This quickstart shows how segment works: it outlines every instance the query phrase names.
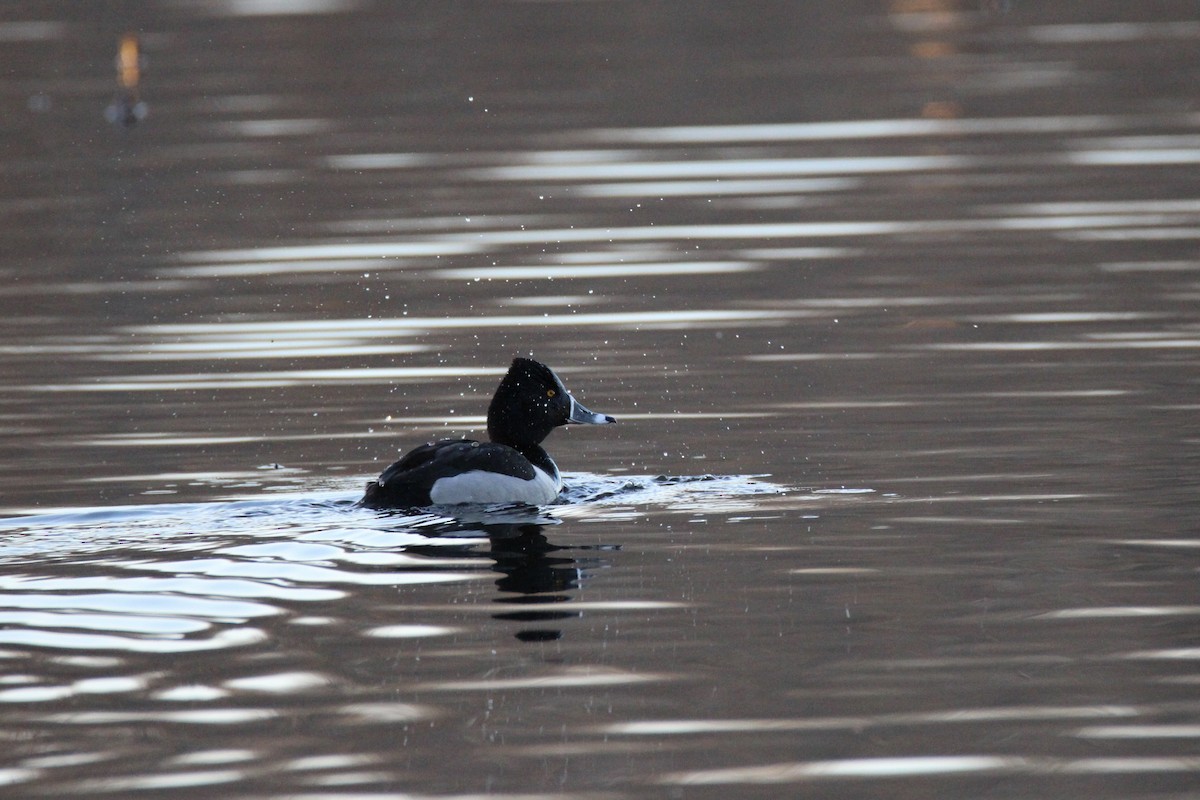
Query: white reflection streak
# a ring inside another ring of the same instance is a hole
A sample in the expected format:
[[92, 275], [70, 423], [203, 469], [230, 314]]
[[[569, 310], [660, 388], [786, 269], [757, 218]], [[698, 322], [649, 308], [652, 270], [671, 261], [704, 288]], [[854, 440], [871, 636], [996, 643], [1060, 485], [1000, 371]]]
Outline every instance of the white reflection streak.
[[[395, 251], [409, 250], [427, 255], [456, 255], [489, 251], [497, 246], [554, 243], [583, 243], [629, 241], [660, 241], [680, 239], [753, 239], [829, 237], [900, 234], [926, 230], [931, 223], [889, 222], [818, 222], [814, 223], [757, 223], [714, 225], [676, 225], [597, 228], [500, 229], [487, 231], [439, 234], [431, 238], [409, 243], [368, 243], [353, 245], [322, 245], [192, 252], [180, 256], [182, 261], [206, 263], [202, 268], [208, 275], [222, 274], [219, 264], [231, 264], [228, 274], [254, 274], [252, 263], [304, 260], [337, 259], [346, 255], [387, 257]], [[263, 272], [277, 271], [276, 265], [268, 263]], [[984, 224], [970, 220], [971, 225]]]
[[567, 228], [532, 230], [500, 230], [466, 234], [484, 250], [499, 245], [541, 244], [546, 242], [571, 243], [684, 240], [762, 239], [823, 237], [844, 237], [901, 234], [927, 229], [929, 223], [850, 221], [846, 222], [781, 223], [744, 223], [705, 225], [683, 225], [637, 226], [610, 228]]
[[393, 355], [421, 352], [431, 349], [424, 346], [403, 346], [387, 344], [369, 345], [333, 345], [317, 347], [281, 348], [259, 345], [258, 349], [236, 348], [233, 352], [212, 343], [195, 343], [195, 347], [180, 345], [178, 349], [171, 346], [144, 345], [131, 352], [100, 353], [96, 356], [96, 360], [122, 362], [156, 361], [259, 360], [334, 357], [344, 358], [354, 356], [377, 355]]
[[619, 723], [603, 726], [598, 730], [605, 735], [657, 736], [723, 733], [738, 733], [829, 730], [854, 730], [866, 727], [871, 723], [867, 717], [825, 718], [805, 720], [771, 719], [687, 720], [668, 720]]
[[262, 16], [328, 14], [342, 13], [354, 10], [361, 5], [360, 0], [214, 0], [206, 5], [206, 10], [215, 16], [225, 15], [232, 16]]
[[729, 177], [733, 178], [811, 175], [852, 175], [963, 169], [976, 163], [971, 159], [954, 156], [877, 156], [871, 157], [718, 160], [625, 162], [550, 165], [534, 164], [489, 167], [467, 171], [471, 177], [489, 180], [533, 181], [630, 180]]
[[1199, 216], [1194, 213], [1166, 214], [1133, 213], [1131, 214], [1085, 214], [1070, 216], [1047, 216], [1015, 217], [996, 219], [994, 228], [981, 227], [977, 230], [1079, 230], [1083, 229], [1149, 226], [1186, 223], [1195, 221]]
[[433, 707], [400, 702], [365, 702], [345, 705], [337, 709], [341, 713], [358, 717], [360, 722], [377, 723], [405, 723], [423, 719], [429, 719], [440, 715], [438, 710]]
[[109, 612], [115, 617], [127, 618], [131, 616], [151, 614], [162, 615], [173, 614], [188, 618], [203, 618], [244, 621], [256, 617], [276, 615], [282, 613], [280, 609], [264, 604], [241, 601], [149, 593], [136, 595], [113, 592], [102, 594], [56, 594], [47, 592], [42, 594], [0, 594], [0, 607], [32, 609], [52, 609], [70, 612], [86, 618], [89, 614], [79, 614], [80, 611]]
[[1116, 150], [1075, 151], [1066, 153], [1063, 157], [1069, 164], [1093, 166], [1144, 166], [1200, 163], [1200, 149], [1128, 150]]
[[1049, 323], [1108, 322], [1129, 321], [1159, 318], [1167, 315], [1150, 312], [1115, 312], [1081, 311], [1079, 312], [1037, 312], [979, 315], [969, 317], [967, 321], [990, 323], [1032, 323], [1036, 324]]
[[740, 273], [761, 269], [762, 265], [749, 262], [727, 261], [710, 262], [646, 263], [633, 264], [563, 265], [464, 268], [435, 270], [431, 274], [437, 277], [457, 279], [496, 279], [519, 280], [552, 279], [588, 279], [616, 277], [661, 276]]
[[573, 194], [586, 197], [674, 197], [785, 194], [850, 190], [860, 185], [862, 181], [845, 178], [814, 178], [810, 179], [739, 179], [693, 180], [587, 184], [573, 188]]
[[[345, 597], [345, 592], [326, 588], [292, 587], [252, 580], [226, 580], [217, 584], [205, 579], [177, 577], [171, 578], [145, 577], [112, 579], [107, 577], [43, 578], [14, 575], [0, 577], [0, 588], [24, 590], [83, 592], [90, 590], [117, 592], [127, 595], [134, 593], [181, 595], [199, 595], [205, 600], [217, 590], [223, 598], [264, 598], [299, 601], [328, 601]], [[64, 607], [70, 607], [71, 599], [57, 598]], [[187, 614], [185, 605], [180, 613]], [[186, 602], [192, 603], [194, 599], [189, 597]]]
[[660, 779], [659, 783], [682, 785], [765, 784], [789, 783], [817, 779], [907, 777], [974, 772], [986, 772], [1019, 770], [1030, 765], [1028, 758], [978, 755], [974, 756], [925, 756], [869, 758], [806, 762], [700, 770], [668, 774]]
[[[812, 141], [940, 136], [1088, 132], [1128, 128], [1136, 125], [1138, 120], [1117, 116], [1060, 116], [983, 119], [904, 119], [767, 124], [595, 129], [581, 134], [585, 139], [653, 144], [687, 144], [745, 142]], [[1191, 122], [1191, 115], [1181, 115], [1180, 123]]]
[[363, 635], [374, 638], [419, 638], [449, 635], [458, 632], [457, 628], [424, 624], [400, 624], [381, 626], [364, 631]]
[[[407, 264], [396, 261], [383, 261], [379, 258], [365, 259], [316, 258], [303, 260], [258, 261], [238, 262], [170, 268], [160, 270], [161, 275], [187, 277], [226, 277], [279, 274], [289, 276], [305, 273], [373, 272], [404, 268]], [[184, 259], [200, 258], [203, 254], [187, 254]]]
[[130, 376], [77, 384], [49, 384], [32, 388], [37, 391], [55, 392], [66, 391], [159, 391], [175, 389], [219, 389], [273, 387], [284, 387], [300, 385], [389, 383], [443, 375], [467, 376], [502, 375], [503, 369], [462, 367], [451, 369], [394, 368], [329, 370], [288, 370], [247, 373], [201, 373], [166, 375]]
[[1200, 647], [1136, 651], [1125, 654], [1120, 657], [1131, 660], [1184, 660], [1189, 661], [1200, 660]]
[[570, 611], [593, 610], [617, 611], [630, 610], [650, 610], [684, 608], [693, 607], [694, 604], [669, 601], [615, 600], [611, 601], [572, 601], [555, 607]]
[[682, 785], [766, 784], [791, 783], [822, 779], [847, 779], [896, 778], [976, 772], [1002, 772], [1022, 774], [1079, 774], [1098, 775], [1128, 773], [1200, 772], [1200, 757], [1129, 757], [1066, 759], [1038, 757], [973, 755], [943, 756], [920, 756], [870, 758], [784, 763], [755, 766], [723, 768], [670, 773], [658, 779], [659, 784]]
[[381, 760], [380, 756], [363, 754], [359, 755], [347, 754], [325, 754], [296, 757], [286, 762], [282, 766], [283, 770], [292, 771], [327, 770], [342, 769], [377, 763]]
[[1191, 349], [1200, 348], [1200, 339], [1166, 339], [1160, 340], [1104, 341], [1017, 342], [942, 343], [912, 346], [904, 348], [910, 350], [924, 350], [954, 352], [1019, 352], [1069, 350], [1119, 350], [1172, 349]]
[[189, 262], [232, 262], [325, 260], [363, 258], [427, 257], [442, 255], [463, 255], [479, 252], [480, 248], [472, 246], [466, 242], [455, 243], [439, 239], [435, 241], [410, 241], [404, 242], [388, 241], [340, 244], [318, 244], [211, 251], [200, 251], [183, 254], [181, 260]]
[[207, 629], [209, 623], [193, 619], [138, 615], [123, 616], [103, 614], [91, 614], [74, 611], [67, 613], [58, 613], [46, 611], [2, 611], [0, 615], [0, 626], [20, 625], [35, 628], [77, 628], [97, 631], [135, 633], [149, 635], [164, 635], [192, 633]]
[[[336, 338], [308, 337], [291, 337], [287, 345], [279, 347], [276, 339], [262, 339], [216, 336], [199, 341], [165, 342], [134, 345], [138, 350], [168, 354], [174, 357], [186, 358], [192, 355], [218, 352], [234, 358], [241, 352], [251, 352], [257, 357], [263, 357], [265, 350], [270, 356], [281, 351], [301, 353], [327, 349], [332, 350], [356, 346], [360, 340], [354, 337]], [[424, 348], [416, 345], [395, 345], [399, 352], [418, 352]]]
[[[79, 444], [91, 446], [137, 447], [158, 446], [172, 447], [235, 444], [249, 443], [266, 440], [267, 436], [179, 436], [143, 434], [103, 434], [93, 438], [77, 440]], [[213, 477], [229, 479], [231, 476], [212, 473]], [[165, 480], [165, 476], [157, 474], [156, 479]], [[252, 479], [259, 476], [251, 473], [247, 479]]]
[[216, 725], [236, 725], [273, 719], [279, 716], [279, 711], [268, 709], [235, 708], [223, 709], [212, 708], [175, 711], [113, 711], [69, 712], [49, 714], [39, 718], [43, 721], [61, 724], [96, 724], [105, 725], [135, 722]]
[[1117, 540], [1115, 543], [1128, 546], [1142, 546], [1176, 548], [1200, 548], [1200, 539], [1131, 539], [1127, 540]]
[[356, 572], [291, 562], [243, 561], [220, 558], [209, 558], [183, 562], [161, 562], [137, 565], [142, 569], [179, 574], [197, 574], [218, 578], [231, 577], [270, 581], [277, 580], [300, 583], [308, 582], [325, 585], [343, 583], [362, 585], [409, 585], [474, 580], [485, 577], [479, 573], [463, 572], [427, 572], [405, 571], [386, 572], [382, 571]]
[[[1075, 231], [1092, 228], [1144, 227], [1194, 222], [1198, 214], [1135, 214], [1098, 214], [941, 220], [788, 222], [703, 225], [656, 225], [603, 228], [504, 229], [436, 235], [425, 240], [402, 243], [391, 242], [207, 251], [184, 254], [180, 259], [190, 262], [232, 263], [239, 274], [252, 273], [252, 263], [285, 260], [339, 258], [348, 255], [385, 257], [394, 251], [410, 251], [430, 255], [486, 252], [502, 246], [554, 243], [602, 243], [675, 240], [784, 239], [832, 238], [936, 233], [962, 233], [1016, 230]], [[268, 265], [264, 271], [275, 271], [275, 265]], [[209, 264], [202, 269], [213, 270], [219, 269]], [[1200, 162], [1200, 151], [1196, 151], [1196, 160]]]
[[1200, 200], [1185, 199], [1187, 200], [1134, 200], [1009, 204], [985, 207], [981, 210], [987, 211], [992, 210], [1002, 213], [1021, 215], [1067, 215], [1072, 216], [1098, 214], [1128, 214], [1200, 212]]
[[1058, 234], [1058, 238], [1080, 241], [1130, 241], [1134, 240], [1149, 241], [1193, 239], [1200, 239], [1200, 228], [1145, 228], [1114, 230], [1069, 231]]
[[419, 685], [414, 689], [432, 691], [487, 691], [519, 689], [565, 688], [625, 685], [671, 680], [674, 676], [661, 673], [635, 673], [620, 670], [580, 667], [566, 669], [559, 673], [509, 678], [500, 678], [435, 682]]
[[239, 628], [221, 631], [207, 639], [144, 639], [111, 635], [66, 633], [51, 631], [14, 629], [0, 630], [0, 644], [13, 644], [36, 647], [77, 650], [113, 650], [140, 653], [187, 653], [246, 646], [261, 643], [268, 638], [265, 632], [252, 628]]
[[254, 692], [272, 694], [286, 694], [328, 685], [332, 683], [331, 679], [318, 673], [308, 672], [290, 672], [246, 677], [227, 680], [223, 684], [226, 688], [238, 691]]
[[187, 685], [159, 690], [150, 694], [154, 699], [169, 702], [210, 702], [227, 697], [230, 692], [213, 687], [196, 684]]
[[1025, 494], [956, 496], [911, 498], [888, 498], [889, 504], [894, 505], [919, 503], [925, 505], [936, 503], [944, 503], [1013, 502], [1051, 502], [1063, 500], [1073, 500], [1094, 498], [1104, 496], [1099, 494], [1067, 493]]
[[433, 166], [440, 162], [441, 158], [429, 154], [417, 153], [378, 153], [374, 154], [349, 154], [328, 156], [323, 159], [322, 164], [330, 169], [355, 171], [362, 170], [389, 170]]
[[25, 766], [35, 769], [58, 768], [91, 764], [116, 757], [115, 753], [108, 754], [95, 752], [76, 752], [26, 758], [21, 761]]
[[277, 119], [233, 120], [215, 123], [211, 127], [214, 132], [220, 135], [228, 135], [244, 137], [273, 138], [288, 136], [299, 136], [325, 133], [332, 129], [333, 122], [327, 119], [314, 118], [310, 119]]
[[1161, 151], [1168, 150], [1182, 152], [1200, 147], [1200, 134], [1185, 134], [1153, 135], [1134, 135], [1095, 137], [1089, 137], [1076, 140], [1065, 150], [1104, 151], [1109, 150], [1132, 151], [1157, 150]]
[[1128, 607], [1104, 607], [1063, 609], [1036, 615], [1032, 619], [1089, 619], [1134, 618], [1173, 616], [1187, 616], [1200, 615], [1200, 606], [1130, 606]]
[[148, 677], [132, 677], [88, 678], [66, 685], [48, 686], [44, 685], [19, 687], [0, 691], [0, 703], [16, 703], [47, 702], [84, 694], [102, 694], [125, 693], [144, 690], [149, 682]]
[[[555, 327], [624, 325], [652, 325], [665, 322], [678, 323], [747, 322], [768, 319], [790, 319], [805, 313], [788, 311], [715, 309], [711, 310], [669, 310], [658, 312], [629, 312], [526, 315], [500, 315], [481, 317], [415, 317], [327, 320], [299, 320], [284, 322], [221, 323], [201, 324], [188, 323], [130, 326], [123, 330], [132, 333], [171, 335], [254, 333], [269, 337], [277, 332], [330, 330], [356, 333], [361, 336], [393, 336], [400, 332], [466, 328]], [[462, 375], [501, 375], [504, 369], [457, 367], [423, 367], [419, 368], [393, 368], [386, 370], [393, 377], [454, 377]], [[342, 374], [345, 370], [309, 370], [298, 373], [308, 376]]]
[[1163, 725], [1094, 726], [1082, 728], [1074, 732], [1075, 736], [1083, 738], [1112, 739], [1184, 738], [1190, 738], [1200, 739], [1200, 725], [1176, 725], [1167, 724]]
[[229, 783], [245, 779], [249, 774], [240, 770], [226, 769], [219, 770], [166, 772], [162, 774], [113, 778], [87, 779], [68, 785], [67, 791], [71, 794], [81, 794], [87, 796], [103, 793], [161, 789], [183, 789]]
[[1031, 26], [1025, 31], [1031, 40], [1043, 43], [1074, 44], [1180, 38], [1190, 39], [1200, 37], [1200, 23], [1193, 20], [1181, 21], [1095, 23]]
[[[304, 320], [281, 322], [144, 325], [124, 328], [126, 333], [165, 336], [197, 336], [208, 337], [256, 334], [265, 337], [301, 330], [306, 331], [331, 330], [366, 338], [385, 338], [433, 330], [531, 327], [535, 328], [604, 326], [647, 330], [691, 328], [700, 325], [769, 323], [812, 316], [814, 312], [799, 310], [721, 310], [523, 315], [477, 317], [358, 319], [324, 321]], [[31, 391], [54, 392], [164, 391], [182, 389], [215, 389], [285, 387], [298, 385], [391, 383], [429, 378], [459, 378], [503, 374], [504, 369], [458, 366], [454, 367], [399, 367], [348, 369], [270, 370], [255, 372], [203, 373], [127, 376], [93, 379], [70, 384], [46, 384], [26, 387]]]
[[[37, 778], [42, 774], [39, 769], [29, 768], [19, 768], [12, 767], [8, 768], [0, 768], [0, 786], [8, 786], [33, 780]], [[3, 36], [3, 29], [0, 27], [0, 41], [4, 41]]]
[[225, 748], [199, 751], [190, 753], [185, 753], [169, 759], [169, 763], [177, 765], [204, 765], [209, 766], [219, 764], [226, 764], [253, 761], [258, 757], [256, 751], [249, 749], [243, 749]]
[[1071, 760], [1048, 760], [1041, 771], [1045, 773], [1094, 774], [1184, 772], [1200, 772], [1200, 758], [1192, 757], [1134, 757], [1095, 758]]
[[969, 708], [930, 712], [891, 714], [872, 717], [824, 717], [789, 719], [764, 719], [760, 718], [636, 721], [598, 726], [595, 730], [605, 735], [656, 736], [739, 732], [743, 733], [824, 730], [861, 730], [872, 727], [905, 726], [937, 724], [1083, 719], [1138, 717], [1139, 709], [1131, 706], [1025, 706], [1008, 708]]

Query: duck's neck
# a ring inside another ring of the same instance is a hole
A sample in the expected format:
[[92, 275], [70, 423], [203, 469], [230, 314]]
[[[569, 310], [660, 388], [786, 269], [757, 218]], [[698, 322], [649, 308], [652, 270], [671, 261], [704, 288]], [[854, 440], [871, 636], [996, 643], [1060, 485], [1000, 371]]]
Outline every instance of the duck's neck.
[[498, 423], [493, 414], [489, 413], [487, 432], [490, 441], [511, 447], [525, 457], [535, 466], [557, 481], [559, 480], [559, 472], [556, 464], [546, 451], [536, 442], [530, 443], [527, 436], [516, 436], [504, 426]]
[[556, 480], [559, 480], [559, 472], [556, 464], [547, 452], [539, 445], [516, 446], [513, 447], [528, 459], [534, 466], [539, 468]]

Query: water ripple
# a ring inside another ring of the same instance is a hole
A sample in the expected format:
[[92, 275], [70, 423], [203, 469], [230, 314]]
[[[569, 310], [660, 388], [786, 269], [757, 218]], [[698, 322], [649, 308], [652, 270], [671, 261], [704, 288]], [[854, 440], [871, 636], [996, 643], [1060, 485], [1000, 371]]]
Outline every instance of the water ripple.
[[[0, 520], [0, 527], [16, 534], [0, 542], [0, 557], [12, 570], [0, 580], [0, 643], [12, 649], [155, 655], [204, 652], [256, 646], [279, 636], [275, 617], [311, 627], [337, 623], [335, 618], [294, 614], [296, 604], [338, 602], [371, 587], [406, 587], [500, 580], [535, 592], [579, 581], [575, 560], [538, 556], [561, 548], [523, 538], [531, 555], [514, 562], [503, 542], [570, 518], [626, 516], [635, 505], [653, 504], [687, 512], [726, 513], [754, 508], [757, 498], [785, 493], [783, 487], [750, 476], [601, 476], [575, 473], [566, 476], [571, 486], [560, 504], [541, 508], [457, 508], [414, 514], [383, 514], [354, 507], [355, 495], [335, 493], [322, 500], [280, 498], [205, 504], [154, 505], [58, 511]], [[332, 680], [322, 673], [303, 670], [247, 676], [210, 684], [153, 687], [153, 696], [167, 702], [214, 702], [234, 692], [298, 693], [326, 685]], [[668, 676], [591, 669], [519, 678], [453, 682], [449, 688], [610, 685], [666, 680]], [[363, 641], [396, 642], [453, 636], [463, 627], [417, 618], [371, 621], [358, 632]], [[557, 606], [553, 615], [616, 614], [680, 608], [688, 604], [633, 597], [609, 600], [573, 598]], [[34, 676], [32, 686], [10, 686], [0, 691], [0, 703], [48, 702], [100, 690], [98, 685], [49, 682]], [[501, 610], [499, 618], [547, 618], [548, 611]], [[56, 574], [84, 554], [90, 554], [84, 574]], [[497, 609], [482, 605], [454, 609], [455, 616], [476, 610], [497, 614]], [[409, 611], [440, 614], [437, 606], [427, 605]], [[151, 690], [143, 682], [119, 691]]]
[[859, 758], [825, 761], [802, 762], [696, 770], [666, 774], [656, 782], [664, 784], [690, 786], [744, 784], [780, 784], [822, 779], [851, 778], [893, 778], [987, 772], [1003, 772], [1022, 771], [1030, 766], [1029, 760], [1022, 757], [970, 755], [926, 756]]
[[778, 784], [833, 779], [917, 778], [932, 775], [949, 775], [969, 773], [996, 773], [1052, 775], [1091, 775], [1177, 773], [1200, 772], [1200, 757], [1130, 757], [1069, 759], [1032, 756], [949, 755], [943, 756], [921, 755], [803, 762], [791, 762], [754, 766], [694, 770], [666, 774], [656, 782], [671, 785]]
[[139, 638], [94, 634], [78, 634], [36, 629], [10, 629], [0, 630], [0, 644], [15, 645], [30, 647], [96, 651], [122, 651], [138, 653], [188, 653], [248, 646], [261, 643], [267, 639], [267, 634], [259, 629], [243, 627], [235, 629], [218, 631], [206, 639], [156, 638]]
[[508, 690], [583, 687], [597, 687], [669, 681], [679, 677], [668, 673], [631, 672], [609, 668], [578, 666], [566, 668], [557, 672], [514, 677], [497, 677], [478, 680], [453, 680], [433, 682], [420, 685], [416, 689], [427, 691], [504, 691]]
[[389, 572], [355, 572], [296, 563], [253, 560], [249, 561], [217, 558], [170, 562], [115, 564], [123, 567], [180, 574], [197, 574], [219, 578], [248, 578], [264, 581], [281, 581], [327, 585], [354, 583], [364, 585], [398, 585], [470, 580], [479, 578], [476, 573], [399, 571]]

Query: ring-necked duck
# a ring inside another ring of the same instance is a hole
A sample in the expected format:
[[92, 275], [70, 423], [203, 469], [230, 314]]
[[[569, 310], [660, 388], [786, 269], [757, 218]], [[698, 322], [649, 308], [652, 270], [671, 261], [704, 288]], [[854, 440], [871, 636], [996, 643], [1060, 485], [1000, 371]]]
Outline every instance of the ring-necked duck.
[[509, 503], [546, 504], [556, 499], [562, 488], [558, 467], [540, 444], [555, 427], [568, 424], [615, 424], [614, 417], [591, 412], [574, 399], [551, 368], [531, 359], [516, 357], [493, 397], [487, 413], [488, 443], [470, 440], [445, 440], [415, 448], [385, 470], [377, 479], [368, 483], [361, 505], [377, 509], [477, 503]]

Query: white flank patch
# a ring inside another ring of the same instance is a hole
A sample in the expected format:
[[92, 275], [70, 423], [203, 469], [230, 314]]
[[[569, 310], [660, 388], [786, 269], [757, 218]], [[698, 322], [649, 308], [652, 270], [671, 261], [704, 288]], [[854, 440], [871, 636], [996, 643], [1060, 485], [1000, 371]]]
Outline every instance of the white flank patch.
[[556, 498], [561, 490], [561, 481], [557, 475], [550, 475], [535, 466], [535, 476], [531, 481], [486, 471], [476, 470], [437, 480], [431, 488], [430, 495], [433, 504], [440, 505], [498, 503], [514, 503], [519, 502], [535, 505], [548, 504]]

